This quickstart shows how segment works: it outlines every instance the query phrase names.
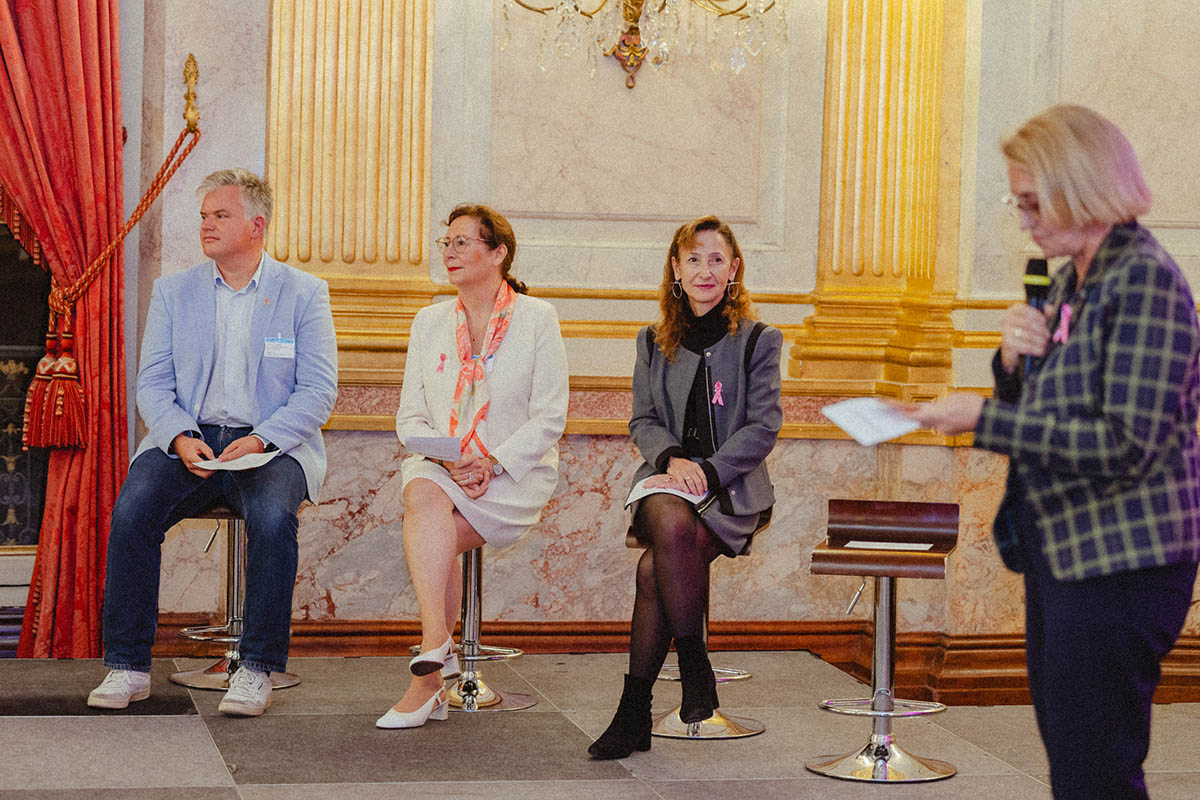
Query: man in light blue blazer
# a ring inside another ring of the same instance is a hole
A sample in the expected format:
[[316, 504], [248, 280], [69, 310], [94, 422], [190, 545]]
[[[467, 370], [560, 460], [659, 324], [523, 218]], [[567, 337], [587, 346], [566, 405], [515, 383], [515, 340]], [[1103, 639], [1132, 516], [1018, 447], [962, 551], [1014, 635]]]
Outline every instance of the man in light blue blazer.
[[[332, 412], [337, 390], [337, 352], [326, 282], [268, 257], [262, 247], [272, 208], [272, 193], [266, 181], [242, 168], [215, 172], [199, 184], [201, 248], [211, 261], [155, 281], [144, 333], [137, 382], [137, 407], [149, 431], [140, 444], [114, 508], [107, 552], [104, 616], [105, 664], [111, 671], [87, 699], [92, 707], [121, 708], [150, 695], [150, 656], [157, 623], [161, 546], [167, 528], [219, 499], [245, 516], [247, 531], [247, 569], [240, 665], [219, 708], [232, 715], [260, 715], [270, 703], [270, 672], [286, 669], [297, 555], [298, 508], [306, 497], [317, 503], [327, 463], [320, 429]], [[265, 452], [278, 454], [263, 465], [241, 470], [214, 470], [200, 465], [206, 460], [228, 461]]]

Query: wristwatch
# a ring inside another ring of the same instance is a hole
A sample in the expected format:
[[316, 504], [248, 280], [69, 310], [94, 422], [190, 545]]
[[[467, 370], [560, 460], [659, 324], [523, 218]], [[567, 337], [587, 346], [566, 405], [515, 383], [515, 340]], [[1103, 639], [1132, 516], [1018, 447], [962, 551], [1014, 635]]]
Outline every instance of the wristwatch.
[[492, 470], [494, 476], [498, 477], [504, 472], [504, 468], [494, 457], [489, 455], [488, 458], [492, 460], [494, 463]]

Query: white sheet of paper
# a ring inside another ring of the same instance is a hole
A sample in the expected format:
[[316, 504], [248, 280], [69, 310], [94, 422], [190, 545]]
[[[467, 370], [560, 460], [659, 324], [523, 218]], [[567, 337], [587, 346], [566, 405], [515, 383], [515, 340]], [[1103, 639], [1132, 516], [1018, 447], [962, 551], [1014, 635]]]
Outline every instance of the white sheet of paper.
[[932, 548], [932, 543], [918, 543], [887, 541], [863, 541], [854, 540], [846, 542], [844, 548], [861, 549], [896, 550], [908, 550], [927, 551]]
[[461, 443], [460, 439], [456, 437], [420, 437], [414, 436], [407, 438], [404, 442], [405, 447], [408, 452], [452, 462], [456, 462], [462, 458]]
[[692, 494], [677, 490], [666, 488], [646, 488], [645, 483], [652, 478], [658, 476], [650, 476], [635, 484], [625, 502], [626, 509], [636, 501], [651, 494], [658, 493], [668, 493], [682, 498], [694, 504], [698, 503], [704, 499], [705, 494]]
[[215, 459], [194, 462], [196, 466], [210, 470], [229, 470], [234, 471], [252, 469], [264, 465], [280, 454], [279, 449], [267, 452], [259, 453], [250, 453], [229, 461], [222, 462]]
[[918, 423], [908, 418], [876, 397], [862, 397], [849, 399], [824, 407], [821, 413], [863, 446], [872, 446], [898, 437], [917, 429]]

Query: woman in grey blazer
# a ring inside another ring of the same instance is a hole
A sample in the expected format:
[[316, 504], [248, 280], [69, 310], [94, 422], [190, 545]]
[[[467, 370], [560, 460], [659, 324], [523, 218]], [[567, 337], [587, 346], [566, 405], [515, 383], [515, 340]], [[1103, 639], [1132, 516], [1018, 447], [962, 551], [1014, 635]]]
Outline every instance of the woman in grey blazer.
[[680, 716], [685, 723], [707, 720], [718, 706], [714, 675], [707, 656], [702, 630], [710, 562], [719, 555], [736, 556], [746, 548], [752, 535], [769, 520], [774, 497], [765, 462], [781, 428], [780, 383], [781, 331], [755, 321], [748, 294], [741, 288], [745, 262], [731, 229], [711, 215], [683, 225], [675, 232], [666, 261], [660, 293], [661, 320], [638, 334], [630, 433], [644, 460], [635, 475], [635, 487], [660, 490], [634, 502], [632, 531], [647, 547], [638, 563], [628, 672], [619, 706], [611, 725], [588, 750], [597, 759], [621, 758], [650, 747], [651, 689], [673, 639], [678, 654], [683, 692]]

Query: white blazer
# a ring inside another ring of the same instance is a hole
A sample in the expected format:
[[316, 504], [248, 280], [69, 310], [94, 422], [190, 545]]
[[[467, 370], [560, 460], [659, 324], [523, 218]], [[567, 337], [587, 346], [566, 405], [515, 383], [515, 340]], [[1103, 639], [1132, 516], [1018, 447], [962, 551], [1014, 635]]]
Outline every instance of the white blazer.
[[[508, 330], [495, 354], [487, 378], [491, 400], [481, 440], [508, 474], [493, 481], [479, 503], [490, 508], [496, 523], [527, 524], [537, 517], [557, 486], [558, 442], [565, 428], [570, 380], [555, 307], [545, 301], [518, 294]], [[422, 308], [413, 321], [396, 427], [401, 443], [409, 436], [448, 436], [454, 386], [459, 368], [455, 335], [454, 299]], [[415, 476], [418, 459], [405, 461], [405, 481]], [[460, 510], [475, 525], [472, 515], [461, 505]]]

